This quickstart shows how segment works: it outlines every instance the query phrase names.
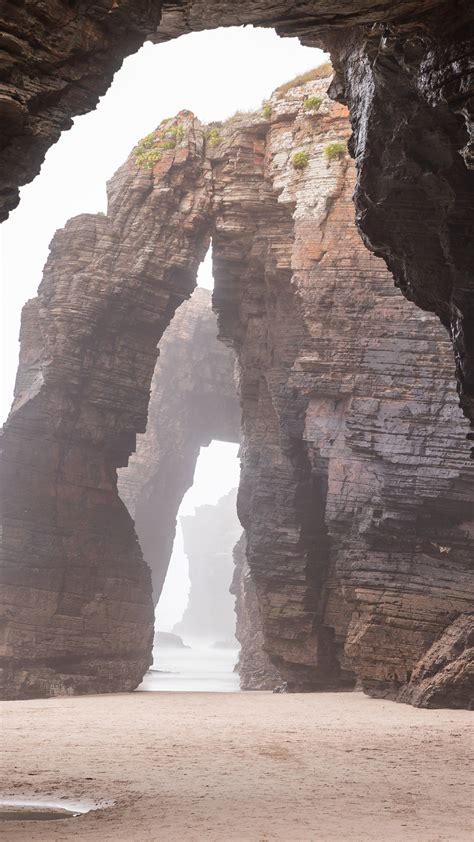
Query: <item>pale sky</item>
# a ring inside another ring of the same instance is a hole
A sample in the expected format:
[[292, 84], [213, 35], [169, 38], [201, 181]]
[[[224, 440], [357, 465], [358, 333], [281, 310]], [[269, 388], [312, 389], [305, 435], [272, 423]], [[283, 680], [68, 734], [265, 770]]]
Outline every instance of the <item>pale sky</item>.
[[[33, 182], [22, 189], [20, 205], [0, 227], [1, 307], [1, 370], [0, 423], [5, 420], [11, 403], [18, 356], [18, 339], [21, 308], [36, 292], [54, 232], [75, 215], [86, 212], [106, 211], [105, 184], [141, 137], [149, 133], [164, 119], [188, 108], [205, 122], [227, 118], [237, 110], [256, 110], [277, 86], [327, 59], [320, 50], [300, 46], [298, 39], [280, 39], [273, 30], [242, 27], [190, 34], [164, 45], [146, 44], [139, 52], [127, 59], [95, 111], [74, 120], [74, 124], [48, 152], [40, 174]], [[215, 501], [238, 483], [236, 447], [217, 443], [204, 450], [195, 478], [201, 478], [183, 502], [183, 513], [196, 504]], [[199, 284], [212, 287], [211, 265], [208, 257], [200, 273]], [[183, 582], [183, 561], [181, 557], [181, 568], [169, 572], [171, 592], [173, 576]]]

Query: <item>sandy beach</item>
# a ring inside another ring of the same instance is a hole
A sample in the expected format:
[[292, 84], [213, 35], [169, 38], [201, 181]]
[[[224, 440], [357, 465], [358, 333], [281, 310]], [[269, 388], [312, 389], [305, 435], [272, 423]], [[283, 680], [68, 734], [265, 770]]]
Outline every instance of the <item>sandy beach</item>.
[[295, 695], [259, 693], [140, 693], [126, 695], [64, 698], [1, 703], [0, 710], [2, 730], [4, 798], [89, 800], [113, 803], [81, 817], [58, 821], [0, 823], [0, 837], [11, 842], [86, 840], [121, 842], [157, 842], [246, 840], [250, 842], [352, 840], [411, 840], [421, 842], [472, 840], [472, 792], [469, 757], [472, 746], [472, 714], [465, 711], [427, 711], [368, 698], [359, 693]]

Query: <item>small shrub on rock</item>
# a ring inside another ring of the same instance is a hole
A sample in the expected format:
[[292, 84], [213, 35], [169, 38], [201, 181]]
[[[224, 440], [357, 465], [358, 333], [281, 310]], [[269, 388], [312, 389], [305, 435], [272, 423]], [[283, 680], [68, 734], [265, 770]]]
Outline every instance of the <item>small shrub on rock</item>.
[[137, 165], [142, 168], [147, 169], [152, 169], [156, 163], [161, 160], [161, 153], [156, 144], [156, 134], [153, 132], [143, 138], [137, 145], [134, 156]]
[[214, 147], [218, 146], [221, 141], [221, 137], [218, 128], [214, 127], [212, 128], [208, 128], [206, 132], [206, 136], [209, 146]]
[[292, 163], [293, 167], [297, 170], [303, 170], [307, 167], [309, 162], [309, 158], [308, 153], [304, 151], [300, 151], [295, 153], [292, 157]]
[[269, 103], [264, 103], [262, 109], [262, 115], [264, 119], [270, 119], [272, 111], [271, 107]]
[[318, 96], [311, 96], [304, 99], [303, 105], [306, 110], [311, 111], [317, 112], [322, 104], [322, 98]]
[[345, 151], [345, 145], [340, 142], [334, 142], [329, 144], [325, 148], [325, 156], [328, 161], [331, 161], [335, 159], [340, 158], [344, 155]]

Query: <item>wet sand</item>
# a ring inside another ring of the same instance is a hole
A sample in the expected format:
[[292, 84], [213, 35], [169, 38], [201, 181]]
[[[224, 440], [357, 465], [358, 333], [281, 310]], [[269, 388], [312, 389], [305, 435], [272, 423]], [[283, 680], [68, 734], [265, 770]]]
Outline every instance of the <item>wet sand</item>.
[[7, 822], [0, 825], [0, 838], [13, 842], [88, 840], [103, 842], [178, 842], [192, 840], [267, 842], [385, 841], [442, 842], [472, 839], [472, 768], [468, 759], [472, 745], [472, 714], [464, 711], [427, 711], [367, 698], [360, 693], [296, 695], [257, 693], [144, 693], [1, 703], [3, 797], [114, 801], [113, 806], [63, 821]]

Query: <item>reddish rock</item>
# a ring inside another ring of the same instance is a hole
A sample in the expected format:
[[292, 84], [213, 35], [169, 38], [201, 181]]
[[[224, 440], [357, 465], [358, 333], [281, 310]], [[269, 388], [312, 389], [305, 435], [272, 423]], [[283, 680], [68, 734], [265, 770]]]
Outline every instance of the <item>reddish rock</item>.
[[13, 406], [2, 436], [2, 514], [3, 518], [1, 620], [1, 694], [7, 698], [75, 692], [99, 692], [134, 689], [151, 661], [153, 617], [150, 571], [144, 563], [130, 516], [118, 495], [116, 468], [125, 465], [135, 446], [136, 433], [145, 431], [150, 384], [157, 356], [157, 342], [179, 304], [191, 294], [197, 269], [207, 249], [210, 203], [203, 165], [204, 144], [202, 134], [192, 134], [193, 117], [186, 112], [178, 118], [186, 133], [177, 162], [173, 150], [164, 153], [159, 174], [137, 167], [134, 153], [108, 184], [108, 214], [77, 216], [55, 235], [37, 298], [29, 302], [23, 311], [20, 362]]

